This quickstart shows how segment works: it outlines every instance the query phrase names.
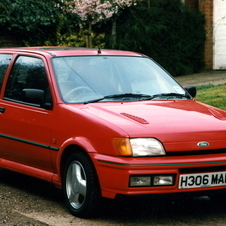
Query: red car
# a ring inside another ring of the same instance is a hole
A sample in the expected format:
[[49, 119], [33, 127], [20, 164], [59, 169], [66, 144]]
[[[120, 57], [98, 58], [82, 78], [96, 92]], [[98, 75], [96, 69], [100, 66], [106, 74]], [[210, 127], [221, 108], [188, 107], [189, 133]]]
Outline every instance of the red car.
[[120, 195], [139, 195], [204, 191], [220, 191], [226, 187], [226, 112], [198, 102], [193, 99], [196, 93], [195, 87], [182, 88], [173, 78], [150, 58], [138, 53], [123, 51], [74, 48], [46, 47], [0, 49], [0, 167], [42, 179], [47, 181], [58, 187], [63, 189], [67, 205], [72, 214], [79, 217], [89, 217], [97, 211], [102, 197], [113, 199]]

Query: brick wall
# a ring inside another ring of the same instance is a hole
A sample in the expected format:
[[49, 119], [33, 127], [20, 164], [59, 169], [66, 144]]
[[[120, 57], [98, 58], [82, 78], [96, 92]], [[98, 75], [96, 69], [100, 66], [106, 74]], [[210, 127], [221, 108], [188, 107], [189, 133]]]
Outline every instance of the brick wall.
[[206, 37], [205, 48], [204, 55], [205, 69], [213, 69], [213, 0], [199, 0], [199, 8], [201, 12], [205, 15], [206, 25], [205, 23]]

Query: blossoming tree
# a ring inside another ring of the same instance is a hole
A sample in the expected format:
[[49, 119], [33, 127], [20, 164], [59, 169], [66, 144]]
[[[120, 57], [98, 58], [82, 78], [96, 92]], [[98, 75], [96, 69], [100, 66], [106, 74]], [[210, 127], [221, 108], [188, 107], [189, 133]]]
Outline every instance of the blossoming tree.
[[[88, 42], [87, 43], [87, 47], [91, 47], [92, 46], [91, 33], [91, 29], [92, 25], [103, 19], [111, 18], [115, 15], [119, 13], [120, 10], [130, 6], [134, 3], [134, 0], [71, 0], [73, 1], [66, 2], [69, 12], [74, 13], [80, 16], [81, 22], [82, 20], [84, 24], [88, 24], [89, 38]], [[115, 39], [116, 35], [116, 20], [113, 20], [112, 33], [112, 34]]]

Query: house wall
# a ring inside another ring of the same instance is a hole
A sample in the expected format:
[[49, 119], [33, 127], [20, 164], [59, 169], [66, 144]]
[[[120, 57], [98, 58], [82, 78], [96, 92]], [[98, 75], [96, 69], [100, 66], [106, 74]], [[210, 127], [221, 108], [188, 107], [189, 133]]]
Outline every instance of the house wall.
[[226, 0], [182, 0], [186, 5], [193, 9], [198, 9], [204, 14], [206, 22], [205, 24], [206, 36], [205, 46], [204, 53], [204, 57], [205, 69], [226, 70]]
[[220, 70], [226, 69], [226, 0], [214, 0], [213, 22], [213, 69]]

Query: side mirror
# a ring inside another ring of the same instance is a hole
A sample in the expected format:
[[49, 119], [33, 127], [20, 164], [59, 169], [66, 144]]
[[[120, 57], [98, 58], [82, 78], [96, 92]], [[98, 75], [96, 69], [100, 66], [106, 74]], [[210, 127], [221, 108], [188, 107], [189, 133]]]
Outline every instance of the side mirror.
[[45, 100], [45, 92], [43, 90], [37, 89], [23, 89], [22, 94], [23, 98], [23, 101], [34, 105], [38, 105], [38, 107], [40, 107], [44, 108], [48, 110], [52, 110], [52, 103], [46, 103]]
[[194, 86], [187, 86], [189, 87], [185, 87], [185, 89], [193, 98], [196, 96], [197, 90], [196, 92], [196, 87]]

